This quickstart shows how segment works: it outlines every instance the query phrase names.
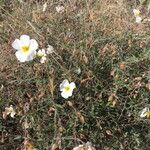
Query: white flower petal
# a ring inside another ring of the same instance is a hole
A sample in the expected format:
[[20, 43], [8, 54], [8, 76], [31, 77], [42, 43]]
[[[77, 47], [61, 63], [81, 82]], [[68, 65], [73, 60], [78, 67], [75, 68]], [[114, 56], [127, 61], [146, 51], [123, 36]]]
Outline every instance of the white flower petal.
[[76, 88], [76, 86], [74, 82], [72, 82], [71, 81], [70, 86], [72, 90], [75, 88]]
[[14, 110], [13, 110], [10, 115], [13, 119], [15, 115], [16, 114]]
[[21, 35], [20, 40], [22, 44], [22, 45], [29, 46], [30, 42], [30, 37], [27, 35]]
[[69, 86], [69, 81], [66, 79], [64, 80], [63, 81], [60, 85], [60, 91], [64, 91], [63, 90], [65, 86]]
[[42, 49], [43, 56], [44, 55], [46, 55], [45, 49]]
[[67, 93], [69, 97], [72, 96], [73, 90], [69, 91]]
[[37, 56], [41, 57], [43, 55], [41, 50], [40, 49], [37, 53]]
[[8, 107], [5, 108], [6, 115], [9, 115], [10, 113], [10, 108]]
[[150, 111], [149, 110], [149, 107], [145, 107], [141, 112], [140, 117], [142, 118], [146, 117], [146, 112]]
[[142, 118], [146, 117], [146, 113], [145, 112], [141, 112], [140, 117]]
[[24, 62], [27, 61], [27, 56], [22, 53], [21, 51], [17, 51], [15, 54], [17, 58], [20, 62]]
[[46, 59], [46, 57], [44, 55], [40, 60], [41, 63], [45, 63]]
[[30, 61], [34, 59], [36, 56], [36, 51], [33, 51], [29, 56], [28, 54], [26, 61]]
[[143, 110], [143, 112], [146, 112], [150, 110], [149, 107], [145, 107]]
[[48, 44], [47, 53], [48, 54], [50, 54], [54, 52], [54, 50], [53, 46], [49, 45]]
[[65, 81], [64, 79], [62, 83], [64, 87], [67, 86], [69, 86], [69, 82], [66, 78]]
[[21, 43], [19, 39], [17, 39], [12, 43], [12, 47], [17, 50], [19, 50], [20, 49]]
[[66, 99], [69, 97], [68, 93], [66, 92], [61, 92], [61, 96]]
[[34, 51], [38, 49], [38, 44], [36, 40], [35, 39], [31, 39], [30, 41], [30, 45], [29, 49], [30, 51]]
[[46, 54], [45, 49], [42, 49], [37, 52], [37, 56], [41, 57], [46, 56]]
[[136, 23], [141, 23], [142, 19], [141, 17], [137, 16], [136, 19]]

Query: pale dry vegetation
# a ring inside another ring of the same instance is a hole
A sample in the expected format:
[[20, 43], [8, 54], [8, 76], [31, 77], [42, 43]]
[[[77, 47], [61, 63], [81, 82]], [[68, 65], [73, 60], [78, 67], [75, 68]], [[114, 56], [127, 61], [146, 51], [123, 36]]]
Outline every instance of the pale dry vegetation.
[[[25, 140], [27, 140], [39, 150], [48, 150], [52, 148], [63, 150], [71, 150], [80, 143], [89, 141], [93, 143], [94, 147], [98, 150], [148, 150], [150, 141], [149, 134], [150, 124], [149, 119], [143, 119], [139, 118], [139, 111], [144, 107], [150, 105], [150, 91], [144, 86], [150, 81], [150, 52], [149, 48], [150, 30], [150, 26], [149, 22], [139, 24], [135, 23], [133, 12], [133, 8], [142, 7], [137, 0], [133, 1], [123, 0], [70, 0], [66, 1], [48, 0], [46, 11], [42, 11], [45, 1], [31, 0], [19, 0], [10, 1], [8, 0], [0, 0], [0, 78], [0, 102], [1, 114], [5, 107], [11, 104], [15, 107], [17, 114], [15, 119], [10, 118], [4, 119], [0, 115], [0, 138], [1, 142], [0, 149], [5, 150], [18, 150], [23, 149]], [[49, 43], [54, 47], [55, 52], [49, 56], [47, 64], [41, 64], [37, 61], [26, 63], [19, 63], [15, 57], [11, 44], [14, 39], [18, 38], [23, 34], [27, 34], [34, 38], [39, 42], [40, 48], [45, 48]], [[59, 85], [63, 79], [68, 79], [75, 82], [77, 86], [73, 96], [67, 100], [62, 99], [59, 92]], [[59, 5], [63, 5], [66, 10], [62, 13], [58, 13], [55, 7]], [[143, 13], [146, 18], [149, 14], [145, 7]], [[26, 122], [30, 127], [25, 129]]]

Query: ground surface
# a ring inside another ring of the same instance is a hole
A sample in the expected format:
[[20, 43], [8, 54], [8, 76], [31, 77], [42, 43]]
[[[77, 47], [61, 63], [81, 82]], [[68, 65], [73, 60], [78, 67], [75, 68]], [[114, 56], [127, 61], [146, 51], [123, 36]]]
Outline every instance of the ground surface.
[[[45, 1], [27, 0], [16, 0], [12, 1], [6, 0], [0, 0], [0, 103], [1, 112], [0, 119], [0, 149], [5, 150], [17, 150], [24, 149], [25, 144], [28, 140], [28, 145], [32, 145], [38, 150], [60, 149], [61, 150], [71, 150], [79, 144], [90, 141], [97, 150], [148, 150], [150, 146], [150, 119], [140, 119], [139, 113], [144, 107], [150, 105], [150, 91], [145, 85], [150, 82], [150, 25], [148, 21], [140, 24], [135, 23], [135, 18], [132, 12], [134, 8], [138, 8], [142, 10], [143, 18], [149, 18], [149, 14], [147, 8], [139, 3], [139, 1], [118, 0], [99, 0], [47, 1], [47, 7], [45, 12], [42, 11]], [[54, 47], [55, 52], [49, 56], [48, 61], [44, 64], [40, 64], [38, 60], [26, 63], [19, 63], [15, 56], [15, 51], [11, 48], [11, 43], [22, 34], [27, 34], [34, 38], [39, 42], [40, 48], [46, 48], [49, 43]], [[59, 90], [59, 84], [65, 79], [76, 82], [76, 88], [72, 97], [66, 100], [61, 97]], [[17, 113], [14, 119], [8, 117], [3, 120], [2, 113], [6, 106], [13, 105]], [[55, 8], [59, 5], [63, 5], [65, 9], [63, 13], [58, 13]]]

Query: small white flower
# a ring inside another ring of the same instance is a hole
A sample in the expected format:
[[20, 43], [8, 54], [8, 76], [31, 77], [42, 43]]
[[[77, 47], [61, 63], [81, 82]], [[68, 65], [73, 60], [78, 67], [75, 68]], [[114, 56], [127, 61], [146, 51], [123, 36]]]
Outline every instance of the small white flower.
[[20, 39], [17, 39], [12, 43], [12, 47], [17, 50], [15, 54], [17, 58], [20, 62], [24, 62], [33, 60], [36, 53], [36, 51], [38, 48], [38, 44], [36, 40], [34, 39], [29, 39], [31, 38], [27, 35], [21, 35]]
[[146, 107], [141, 111], [140, 116], [142, 118], [146, 118], [144, 117], [150, 118], [150, 108], [148, 107]]
[[40, 61], [42, 64], [46, 62], [46, 57], [44, 56], [42, 57], [41, 57]]
[[47, 1], [43, 6], [43, 10], [41, 11], [45, 12], [47, 7]]
[[76, 89], [75, 83], [73, 82], [69, 83], [69, 81], [65, 79], [64, 81], [63, 79], [63, 81], [60, 85], [61, 96], [66, 99], [71, 96], [72, 96], [72, 94], [75, 87]]
[[141, 23], [142, 19], [140, 16], [137, 16], [136, 19], [136, 23]]
[[3, 113], [3, 117], [4, 119], [8, 116], [6, 115], [10, 115], [13, 119], [16, 113], [12, 105], [9, 106], [11, 107], [6, 107], [4, 112]]
[[37, 56], [40, 57], [40, 61], [41, 63], [45, 63], [46, 61], [46, 51], [43, 49], [42, 49], [37, 52]]
[[133, 9], [134, 16], [136, 17], [136, 23], [141, 23], [142, 19], [143, 18], [139, 15], [141, 14], [140, 10], [136, 9]]
[[63, 13], [65, 9], [64, 6], [60, 6], [60, 5], [56, 7], [56, 11], [59, 13]]
[[49, 45], [48, 44], [47, 53], [47, 54], [51, 54], [55, 51], [54, 50], [53, 46]]
[[73, 150], [95, 150], [95, 148], [91, 146], [93, 145], [89, 142], [85, 143], [87, 144], [76, 146], [78, 147], [73, 148]]
[[137, 9], [133, 9], [133, 12], [135, 17], [140, 16], [140, 10]]
[[44, 49], [42, 49], [37, 52], [37, 56], [42, 57], [46, 56], [46, 53]]

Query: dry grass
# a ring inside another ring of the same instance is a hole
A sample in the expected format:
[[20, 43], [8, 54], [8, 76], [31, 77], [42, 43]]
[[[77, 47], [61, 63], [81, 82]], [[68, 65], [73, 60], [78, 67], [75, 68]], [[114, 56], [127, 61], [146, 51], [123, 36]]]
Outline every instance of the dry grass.
[[[2, 112], [6, 106], [11, 104], [15, 106], [17, 113], [16, 119], [9, 118], [5, 120], [0, 118], [1, 145], [0, 149], [6, 150], [10, 149], [15, 150], [23, 149], [24, 144], [27, 140], [35, 146], [39, 150], [48, 150], [55, 146], [59, 149], [69, 150], [83, 142], [91, 141], [97, 150], [145, 150], [149, 149], [149, 120], [143, 120], [139, 118], [139, 111], [145, 106], [149, 105], [149, 90], [145, 88], [145, 84], [149, 82], [150, 76], [150, 60], [149, 58], [150, 54], [148, 46], [149, 42], [149, 23], [137, 25], [134, 21], [134, 17], [131, 10], [136, 7], [137, 3], [121, 0], [94, 0], [57, 1], [47, 1], [48, 6], [45, 12], [42, 12], [42, 6], [46, 1], [25, 0], [27, 2], [0, 0], [0, 32], [1, 36], [0, 41], [1, 42], [0, 61], [1, 70], [0, 77], [0, 85], [5, 87], [0, 89], [0, 107]], [[37, 61], [26, 63], [18, 63], [14, 55], [14, 51], [11, 47], [12, 41], [16, 38], [23, 34], [27, 34], [36, 39], [39, 43], [41, 48], [45, 48], [49, 44], [54, 45], [55, 53], [51, 54], [47, 63], [43, 65]], [[76, 83], [77, 87], [72, 97], [67, 100], [62, 99], [59, 92], [59, 85], [62, 80], [66, 78]], [[55, 7], [62, 4], [65, 8], [65, 12], [60, 14], [56, 12]], [[26, 129], [24, 129], [27, 122], [30, 126]], [[81, 73], [76, 72], [80, 67]]]

